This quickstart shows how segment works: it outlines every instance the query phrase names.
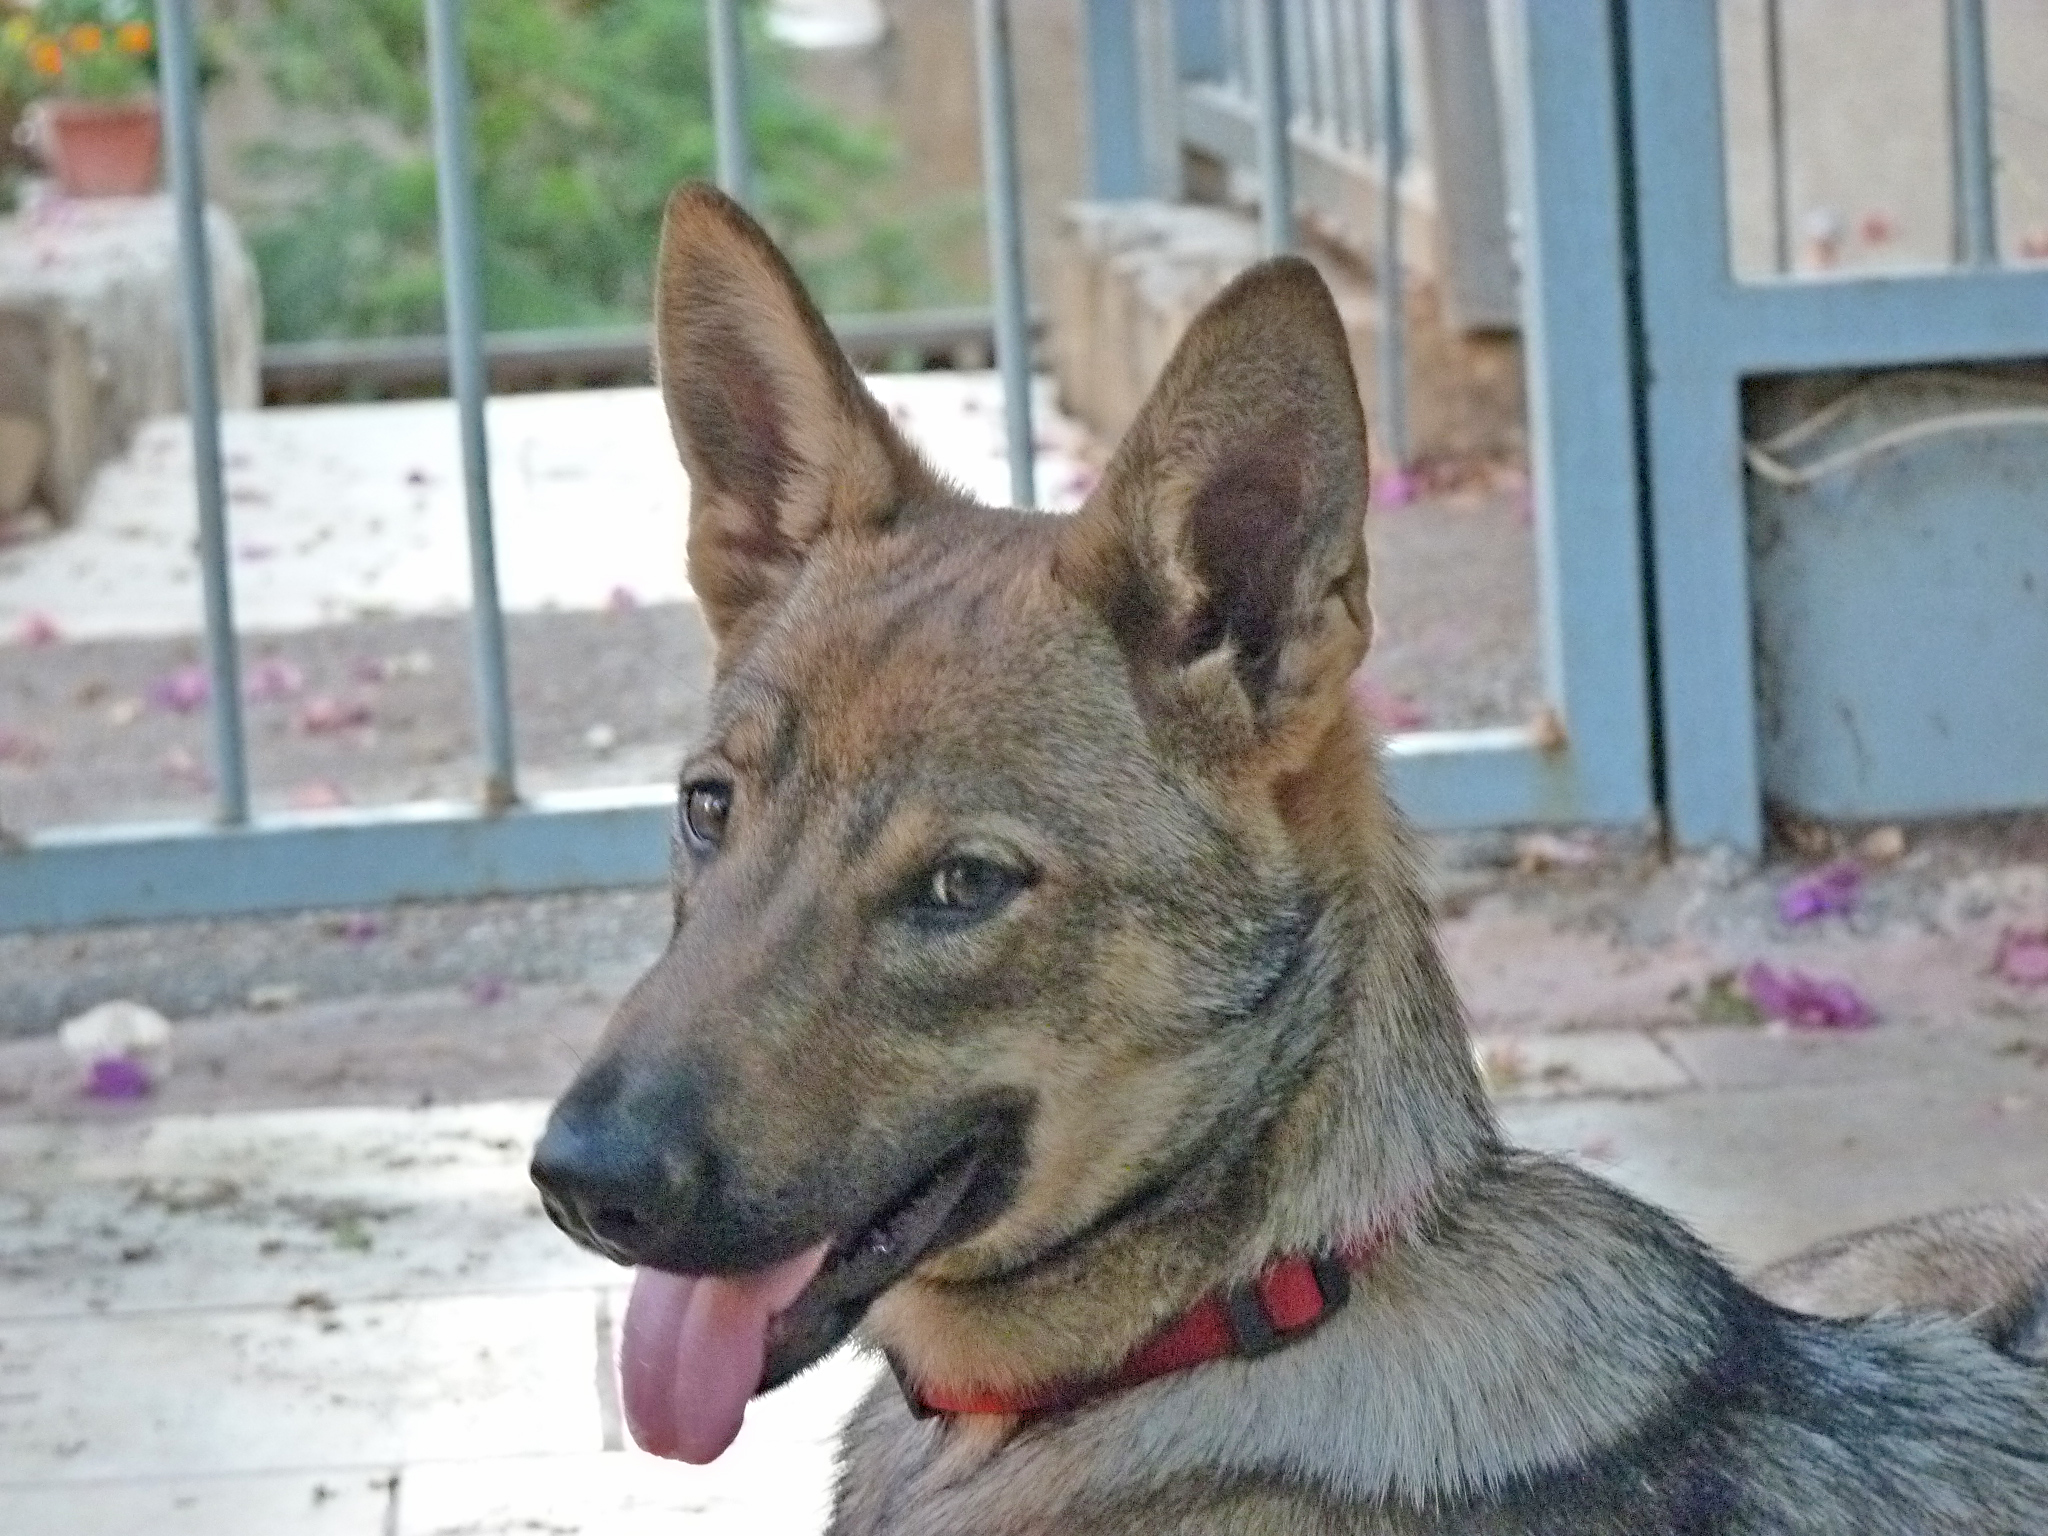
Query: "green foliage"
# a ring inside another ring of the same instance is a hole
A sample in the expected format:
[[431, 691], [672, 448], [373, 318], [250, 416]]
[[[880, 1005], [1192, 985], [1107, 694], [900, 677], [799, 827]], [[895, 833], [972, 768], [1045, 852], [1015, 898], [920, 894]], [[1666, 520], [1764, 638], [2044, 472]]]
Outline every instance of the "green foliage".
[[[713, 162], [704, 0], [476, 0], [468, 7], [467, 42], [488, 325], [507, 330], [643, 317], [661, 210], [676, 181], [709, 175]], [[351, 130], [319, 150], [264, 145], [253, 168], [289, 194], [284, 213], [251, 229], [273, 339], [433, 331], [442, 319], [422, 0], [270, 0], [271, 16], [247, 43], [283, 102], [331, 112]], [[749, 109], [760, 211], [831, 308], [896, 307], [933, 300], [935, 284], [911, 228], [867, 211], [892, 165], [892, 148], [876, 134], [847, 128], [796, 94], [779, 53], [756, 33], [749, 45]]]

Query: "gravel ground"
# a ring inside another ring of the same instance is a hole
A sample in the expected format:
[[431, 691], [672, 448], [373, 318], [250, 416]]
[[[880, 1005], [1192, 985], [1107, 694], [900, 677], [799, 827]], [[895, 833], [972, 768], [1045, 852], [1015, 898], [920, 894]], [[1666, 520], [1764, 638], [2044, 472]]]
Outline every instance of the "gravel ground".
[[[453, 616], [378, 619], [249, 637], [243, 654], [251, 773], [260, 807], [316, 807], [470, 795], [478, 781], [467, 620]], [[0, 825], [19, 834], [75, 822], [202, 817], [209, 809], [211, 742], [200, 643], [193, 637], [0, 646]], [[1445, 728], [1526, 720], [1537, 704], [1531, 538], [1510, 497], [1465, 496], [1424, 502], [1371, 520], [1378, 636], [1369, 670], [1398, 727]], [[694, 605], [672, 603], [601, 612], [509, 614], [507, 624], [519, 754], [529, 788], [639, 784], [666, 779], [700, 722], [709, 643]]]
[[[250, 769], [260, 806], [302, 808], [472, 795], [479, 780], [466, 619], [450, 616], [375, 620], [251, 637], [243, 654]], [[0, 648], [0, 822], [17, 832], [79, 822], [203, 816], [210, 808], [211, 724], [202, 700], [188, 691], [204, 679], [198, 640], [125, 639]], [[669, 604], [612, 612], [507, 615], [507, 632], [518, 750], [531, 787], [646, 783], [667, 778], [700, 723], [709, 644], [694, 604]]]

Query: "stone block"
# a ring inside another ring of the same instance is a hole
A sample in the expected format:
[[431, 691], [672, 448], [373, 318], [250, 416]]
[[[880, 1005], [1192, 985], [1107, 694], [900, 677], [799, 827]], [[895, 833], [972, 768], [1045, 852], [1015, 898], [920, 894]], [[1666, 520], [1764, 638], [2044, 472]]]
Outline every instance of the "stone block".
[[[1133, 201], [1071, 204], [1060, 233], [1050, 291], [1050, 358], [1065, 407], [1096, 431], [1110, 437], [1127, 427], [1186, 327], [1206, 302], [1261, 256], [1257, 232], [1250, 217], [1233, 209], [1202, 204]], [[1405, 293], [1410, 454], [1418, 461], [1513, 455], [1522, 451], [1525, 435], [1520, 346], [1513, 336], [1459, 333], [1446, 318], [1437, 284], [1425, 276], [1411, 281]], [[1379, 305], [1371, 280], [1358, 264], [1331, 245], [1307, 250], [1329, 283], [1344, 321], [1369, 421], [1378, 431], [1377, 370]]]
[[[23, 214], [0, 221], [0, 418], [19, 418], [40, 428], [43, 444], [33, 492], [60, 521], [76, 512], [96, 467], [119, 454], [145, 417], [183, 410], [181, 290], [174, 213], [167, 197], [43, 200]], [[213, 266], [221, 404], [229, 409], [260, 403], [261, 306], [255, 269], [232, 221], [217, 208], [208, 214], [208, 237]]]

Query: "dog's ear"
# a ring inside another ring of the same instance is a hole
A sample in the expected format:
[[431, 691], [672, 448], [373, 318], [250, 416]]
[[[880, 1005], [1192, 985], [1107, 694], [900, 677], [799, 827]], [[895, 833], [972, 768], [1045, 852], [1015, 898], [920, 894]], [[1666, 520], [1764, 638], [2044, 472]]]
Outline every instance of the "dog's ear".
[[670, 422], [692, 488], [688, 549], [690, 580], [722, 653], [780, 600], [817, 542], [828, 534], [881, 528], [908, 496], [934, 489], [932, 476], [861, 383], [789, 265], [762, 229], [735, 202], [709, 186], [689, 184], [674, 192], [666, 209], [658, 263], [655, 323], [657, 371]]
[[1066, 531], [1057, 565], [1063, 581], [1089, 599], [1113, 630], [1141, 683], [1196, 712], [1196, 729], [1216, 746], [1275, 738], [1308, 716], [1322, 717], [1364, 655], [1370, 636], [1363, 520], [1369, 485], [1364, 423], [1345, 333], [1330, 295], [1312, 265], [1295, 257], [1263, 262], [1237, 279], [1193, 322], [1089, 500]]

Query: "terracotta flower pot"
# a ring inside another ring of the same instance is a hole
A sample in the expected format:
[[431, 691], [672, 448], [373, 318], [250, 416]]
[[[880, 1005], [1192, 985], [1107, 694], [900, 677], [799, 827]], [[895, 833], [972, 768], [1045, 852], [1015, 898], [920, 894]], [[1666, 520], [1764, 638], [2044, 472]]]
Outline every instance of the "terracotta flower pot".
[[131, 196], [152, 192], [157, 184], [161, 134], [160, 118], [154, 97], [141, 97], [118, 101], [52, 98], [41, 103], [43, 150], [63, 192], [72, 197]]

